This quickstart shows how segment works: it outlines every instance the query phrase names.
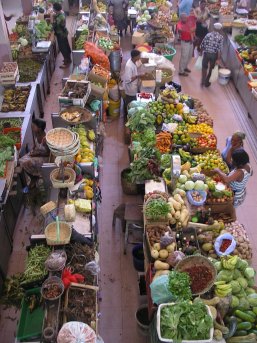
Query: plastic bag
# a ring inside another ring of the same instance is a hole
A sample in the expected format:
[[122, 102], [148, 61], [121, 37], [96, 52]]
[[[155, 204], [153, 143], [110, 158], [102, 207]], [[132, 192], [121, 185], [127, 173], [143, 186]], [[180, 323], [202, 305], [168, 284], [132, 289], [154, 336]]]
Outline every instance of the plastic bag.
[[154, 280], [150, 285], [151, 291], [151, 295], [153, 302], [154, 303], [158, 305], [162, 303], [166, 303], [171, 301], [173, 300], [173, 296], [168, 289], [168, 275], [162, 275]]
[[195, 69], [200, 70], [202, 69], [202, 64], [203, 56], [198, 56], [198, 57], [194, 66]]
[[88, 325], [81, 322], [72, 321], [63, 325], [61, 329], [58, 334], [57, 341], [57, 343], [96, 343], [96, 335], [93, 329]]
[[211, 76], [210, 78], [210, 82], [214, 82], [218, 80], [219, 71], [218, 68], [219, 68], [218, 65], [215, 65], [214, 70], [213, 68]]
[[93, 64], [97, 64], [110, 71], [110, 63], [108, 58], [102, 50], [97, 47], [94, 43], [89, 42], [85, 42], [84, 47], [86, 56], [91, 58]]
[[85, 270], [90, 272], [92, 275], [96, 275], [99, 274], [100, 270], [100, 268], [97, 262], [96, 261], [92, 261], [88, 263], [85, 266]]
[[[218, 256], [225, 256], [230, 254], [235, 250], [236, 246], [236, 242], [234, 238], [231, 234], [227, 233], [224, 234], [219, 236], [218, 236], [214, 244], [214, 247], [216, 252]], [[228, 247], [224, 252], [221, 252], [220, 249], [222, 242], [225, 239], [231, 240], [231, 244]]]

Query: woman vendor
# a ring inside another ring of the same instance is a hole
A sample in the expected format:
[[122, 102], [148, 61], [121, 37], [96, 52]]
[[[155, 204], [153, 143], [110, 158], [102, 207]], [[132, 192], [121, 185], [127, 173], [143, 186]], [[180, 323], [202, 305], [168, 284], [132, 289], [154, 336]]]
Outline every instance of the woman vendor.
[[231, 156], [233, 168], [231, 172], [227, 175], [217, 168], [217, 169], [212, 170], [219, 175], [224, 183], [228, 184], [234, 193], [234, 207], [238, 207], [244, 202], [246, 195], [246, 185], [249, 179], [252, 174], [252, 169], [249, 163], [249, 156], [242, 147], [233, 151]]
[[109, 6], [113, 6], [113, 17], [115, 25], [117, 28], [119, 34], [122, 38], [123, 32], [124, 29], [126, 34], [128, 24], [127, 21], [127, 15], [128, 1], [126, 0], [111, 0], [109, 4]]
[[196, 18], [196, 27], [195, 36], [194, 47], [197, 47], [197, 50], [200, 51], [200, 46], [204, 37], [205, 37], [208, 32], [209, 21], [210, 15], [209, 11], [205, 4], [207, 4], [205, 0], [201, 0], [199, 5], [200, 6], [194, 9], [194, 14]]
[[229, 168], [230, 170], [232, 166], [232, 158], [231, 158], [233, 151], [234, 151], [239, 148], [243, 148], [243, 141], [246, 137], [245, 133], [238, 131], [236, 131], [233, 135], [227, 138], [226, 142], [226, 146], [221, 155], [222, 155], [223, 160], [226, 162]]
[[32, 131], [34, 138], [34, 146], [32, 150], [27, 154], [21, 158], [19, 160], [20, 165], [30, 178], [30, 182], [29, 187], [32, 188], [36, 187], [37, 181], [41, 174], [41, 168], [43, 164], [48, 161], [50, 152], [48, 147], [46, 143], [46, 132], [45, 134], [46, 123], [44, 120], [38, 119], [32, 119]]

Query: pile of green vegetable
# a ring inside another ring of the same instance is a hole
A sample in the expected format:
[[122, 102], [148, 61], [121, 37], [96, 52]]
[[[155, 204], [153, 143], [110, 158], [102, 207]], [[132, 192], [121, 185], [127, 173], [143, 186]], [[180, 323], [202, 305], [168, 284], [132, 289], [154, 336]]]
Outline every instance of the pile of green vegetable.
[[42, 65], [40, 62], [33, 59], [23, 59], [25, 60], [20, 60], [18, 63], [20, 78], [19, 77], [19, 82], [32, 82], [36, 80], [39, 72], [41, 69]]
[[257, 35], [255, 33], [251, 33], [251, 34], [244, 36], [246, 35], [236, 35], [235, 38], [235, 42], [239, 44], [239, 45], [243, 45], [248, 47], [252, 47], [257, 46]]
[[161, 159], [161, 168], [163, 169], [170, 168], [171, 164], [171, 154], [162, 154]]
[[162, 338], [172, 339], [174, 343], [178, 343], [184, 340], [205, 340], [210, 338], [210, 331], [213, 326], [213, 321], [212, 317], [208, 314], [206, 305], [200, 302], [195, 303], [191, 303], [184, 301], [182, 301], [173, 305], [167, 305], [161, 309], [160, 328]]
[[0, 132], [5, 128], [9, 128], [13, 127], [17, 128], [21, 127], [23, 122], [23, 118], [9, 118], [5, 119], [0, 119]]
[[190, 278], [188, 274], [184, 272], [180, 272], [174, 270], [169, 273], [169, 277], [168, 286], [169, 290], [174, 297], [176, 301], [189, 300], [193, 299], [192, 298], [192, 294], [190, 286]]
[[147, 128], [145, 131], [141, 132], [133, 132], [132, 135], [132, 141], [135, 142], [139, 142], [142, 147], [154, 147], [156, 143], [156, 138], [155, 131], [150, 128]]
[[89, 32], [88, 28], [87, 28], [83, 30], [75, 40], [75, 50], [84, 50], [84, 45], [87, 40], [89, 33]]
[[161, 198], [157, 199], [150, 199], [145, 206], [145, 210], [144, 210], [146, 218], [150, 220], [156, 221], [166, 219], [171, 210], [170, 206], [167, 201]]
[[48, 272], [45, 268], [45, 262], [47, 258], [51, 251], [52, 250], [48, 247], [42, 245], [38, 245], [33, 248], [31, 248], [28, 254], [28, 256], [26, 268], [23, 274], [23, 279], [21, 284], [24, 285], [28, 283], [36, 281], [42, 279], [46, 276]]
[[49, 24], [48, 24], [46, 20], [40, 20], [40, 22], [35, 25], [35, 35], [37, 40], [46, 40], [48, 39], [50, 34], [52, 30], [52, 26]]
[[145, 131], [146, 128], [150, 128], [154, 130], [155, 130], [155, 125], [154, 127], [155, 121], [155, 116], [149, 112], [145, 109], [138, 107], [134, 113], [134, 114], [129, 117], [126, 126], [130, 128], [131, 131], [135, 131], [140, 132]]
[[140, 147], [137, 152], [137, 156], [134, 160], [130, 165], [131, 171], [131, 178], [133, 182], [146, 180], [155, 179], [160, 176], [160, 170], [159, 166], [160, 160], [160, 153], [154, 148], [146, 147], [148, 148], [142, 148]]

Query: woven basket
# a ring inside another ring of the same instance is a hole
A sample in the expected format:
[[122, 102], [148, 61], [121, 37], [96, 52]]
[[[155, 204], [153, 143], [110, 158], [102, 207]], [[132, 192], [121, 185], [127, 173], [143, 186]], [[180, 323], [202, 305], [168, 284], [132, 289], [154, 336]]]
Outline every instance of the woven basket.
[[[59, 175], [60, 169], [58, 168], [55, 169], [51, 172], [50, 177], [51, 183], [52, 181], [53, 188], [66, 188], [74, 186], [76, 178], [76, 174], [74, 170], [71, 168], [66, 167], [65, 169], [64, 167], [64, 181], [62, 180], [57, 179], [58, 175]], [[65, 179], [65, 177], [68, 177], [68, 179]]]
[[[52, 276], [45, 280], [45, 281], [42, 286], [41, 290], [41, 294], [44, 299], [50, 301], [54, 301], [60, 298], [62, 295], [64, 291], [64, 285], [61, 279], [62, 278], [60, 278], [56, 276]], [[59, 295], [57, 297], [53, 298], [49, 298], [45, 296], [44, 290], [51, 286], [51, 285], [55, 285], [59, 287], [61, 291]]]
[[[157, 199], [155, 198], [149, 197], [145, 202], [143, 208], [145, 223], [150, 223], [148, 224], [154, 223], [158, 223], [162, 224], [169, 223], [169, 219], [166, 217], [161, 217], [156, 220], [156, 221], [151, 218], [147, 218], [145, 214], [145, 212], [147, 205], [150, 201]], [[167, 201], [163, 195], [157, 194], [159, 195], [158, 199], [163, 199], [166, 203]]]
[[40, 208], [40, 213], [44, 216], [48, 213], [52, 211], [57, 208], [57, 204], [53, 201], [50, 201], [48, 202], [42, 206]]
[[[85, 108], [84, 108], [77, 106], [71, 106], [62, 110], [59, 115], [63, 120], [71, 124], [76, 124], [84, 122], [89, 122], [92, 118], [92, 113], [88, 110]], [[71, 113], [75, 112], [79, 112], [80, 114], [78, 120], [71, 121], [67, 120], [63, 117], [63, 114], [66, 112]]]
[[47, 225], [47, 226], [45, 229], [45, 234], [46, 240], [48, 245], [61, 245], [68, 244], [70, 241], [71, 233], [71, 229], [68, 223], [60, 221], [59, 223], [60, 231], [60, 240], [57, 239], [57, 229], [56, 222], [53, 222]]
[[127, 195], [137, 195], [138, 193], [137, 183], [133, 183], [127, 180], [124, 176], [129, 170], [129, 168], [125, 168], [121, 173], [121, 182], [123, 193]]
[[182, 272], [186, 269], [197, 266], [204, 266], [208, 268], [212, 275], [212, 279], [206, 287], [201, 290], [202, 291], [192, 295], [200, 295], [205, 293], [209, 290], [210, 290], [214, 283], [216, 279], [216, 273], [217, 275], [216, 269], [209, 259], [203, 256], [199, 255], [193, 255], [195, 256], [190, 256], [186, 257], [182, 260], [176, 265], [175, 270]]
[[73, 143], [74, 139], [75, 136], [73, 132], [67, 129], [63, 128], [54, 128], [56, 129], [49, 130], [46, 135], [46, 141], [49, 147], [56, 148], [64, 148], [71, 145]]

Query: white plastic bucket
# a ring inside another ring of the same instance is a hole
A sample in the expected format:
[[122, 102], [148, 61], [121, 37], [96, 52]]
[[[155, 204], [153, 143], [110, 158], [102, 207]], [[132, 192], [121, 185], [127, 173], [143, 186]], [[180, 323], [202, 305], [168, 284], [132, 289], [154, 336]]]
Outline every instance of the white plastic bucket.
[[218, 78], [219, 84], [223, 85], [227, 85], [230, 79], [231, 73], [232, 72], [228, 69], [222, 68], [223, 69], [219, 69], [219, 76]]

